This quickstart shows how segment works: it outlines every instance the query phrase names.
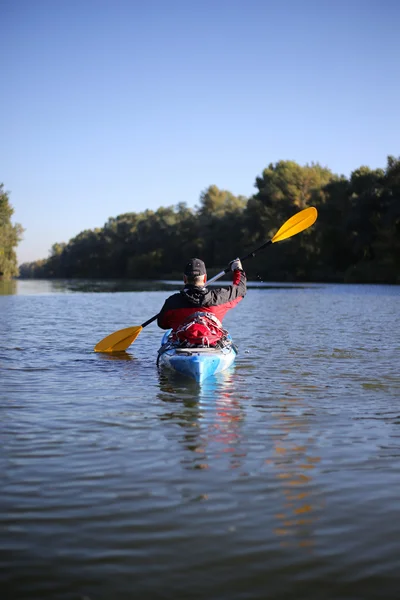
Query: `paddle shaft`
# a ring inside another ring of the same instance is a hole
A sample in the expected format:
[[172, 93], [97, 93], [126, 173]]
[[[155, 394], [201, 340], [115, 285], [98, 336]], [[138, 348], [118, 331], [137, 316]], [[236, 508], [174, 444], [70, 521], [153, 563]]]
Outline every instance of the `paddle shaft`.
[[159, 314], [159, 313], [157, 314], [142, 324], [141, 327], [143, 328], [150, 324], [158, 318]]
[[[253, 258], [258, 252], [262, 250], [269, 245], [272, 244], [272, 240], [269, 240], [263, 244], [259, 247], [253, 251], [244, 256], [245, 257], [240, 258], [241, 262], [242, 262], [250, 258]], [[226, 274], [231, 270], [229, 266], [227, 268], [219, 273], [215, 276], [209, 280], [208, 279], [207, 284], [210, 284], [214, 282]]]

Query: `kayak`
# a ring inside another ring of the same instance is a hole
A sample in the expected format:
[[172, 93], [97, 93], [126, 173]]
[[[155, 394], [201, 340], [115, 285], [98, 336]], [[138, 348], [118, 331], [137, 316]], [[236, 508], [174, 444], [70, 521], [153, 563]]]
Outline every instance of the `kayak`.
[[207, 378], [224, 370], [231, 366], [237, 355], [237, 349], [229, 335], [223, 347], [182, 347], [170, 342], [168, 338], [172, 330], [168, 330], [164, 335], [162, 339], [162, 344], [158, 352], [158, 358], [157, 363], [159, 367], [168, 369], [180, 374], [191, 378], [200, 383]]

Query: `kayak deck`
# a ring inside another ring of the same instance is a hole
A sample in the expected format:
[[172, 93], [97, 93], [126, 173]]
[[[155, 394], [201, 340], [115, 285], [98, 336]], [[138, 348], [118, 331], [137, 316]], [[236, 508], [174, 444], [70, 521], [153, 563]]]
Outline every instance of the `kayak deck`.
[[182, 347], [170, 345], [163, 349], [163, 347], [168, 336], [164, 334], [163, 343], [159, 351], [158, 363], [160, 367], [167, 368], [180, 374], [191, 378], [200, 383], [205, 379], [226, 369], [233, 363], [237, 355], [237, 351], [232, 341], [222, 348], [210, 347]]

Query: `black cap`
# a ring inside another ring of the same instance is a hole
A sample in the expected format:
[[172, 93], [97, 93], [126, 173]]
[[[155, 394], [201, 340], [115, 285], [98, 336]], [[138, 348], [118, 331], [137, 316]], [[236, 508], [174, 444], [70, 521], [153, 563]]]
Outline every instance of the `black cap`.
[[184, 271], [185, 276], [194, 277], [204, 275], [206, 274], [206, 270], [205, 263], [200, 259], [196, 258], [192, 258], [186, 265]]

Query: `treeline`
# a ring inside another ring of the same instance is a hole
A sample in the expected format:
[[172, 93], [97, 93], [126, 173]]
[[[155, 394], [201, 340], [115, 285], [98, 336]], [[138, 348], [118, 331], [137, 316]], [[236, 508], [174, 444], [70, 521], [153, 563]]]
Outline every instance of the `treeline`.
[[225, 267], [228, 262], [239, 254], [244, 254], [271, 237], [287, 218], [306, 206], [316, 206], [320, 215], [314, 227], [288, 241], [274, 245], [245, 265], [248, 276], [266, 281], [311, 281], [400, 283], [400, 159], [388, 157], [386, 169], [358, 168], [348, 178], [336, 175], [317, 164], [301, 166], [291, 161], [281, 161], [269, 165], [255, 181], [256, 193], [248, 199], [211, 186], [201, 194], [199, 205], [192, 209], [183, 204], [135, 213], [128, 213], [109, 219], [103, 228], [83, 231], [66, 244], [54, 243], [48, 259], [20, 265], [21, 277], [58, 278], [155, 278], [180, 277], [185, 263], [192, 255], [203, 258], [210, 272]]
[[18, 244], [21, 239], [23, 230], [20, 224], [12, 225], [11, 218], [14, 212], [9, 200], [9, 195], [4, 189], [4, 185], [0, 183], [0, 280], [8, 280], [18, 275], [18, 271], [17, 258], [15, 250]]

